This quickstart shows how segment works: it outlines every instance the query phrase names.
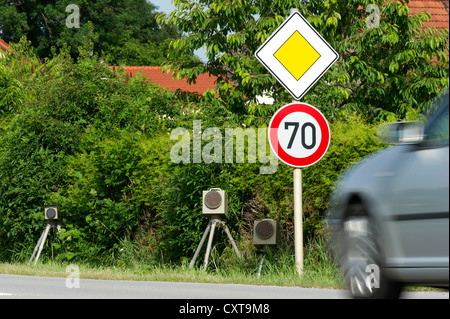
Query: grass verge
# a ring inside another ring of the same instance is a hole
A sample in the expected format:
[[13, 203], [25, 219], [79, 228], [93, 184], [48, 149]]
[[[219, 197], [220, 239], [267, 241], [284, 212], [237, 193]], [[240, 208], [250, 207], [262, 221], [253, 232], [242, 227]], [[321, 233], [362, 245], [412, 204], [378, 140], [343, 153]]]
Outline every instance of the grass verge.
[[[277, 271], [264, 265], [260, 277], [256, 272], [252, 274], [246, 271], [232, 270], [208, 269], [204, 271], [198, 268], [191, 269], [187, 266], [149, 266], [144, 264], [135, 266], [131, 268], [112, 267], [96, 267], [88, 265], [76, 264], [80, 272], [80, 278], [86, 279], [149, 281], [192, 282], [230, 284], [266, 285], [279, 286], [292, 286], [330, 288], [340, 289], [344, 287], [341, 280], [338, 276], [321, 271], [313, 270], [306, 270], [301, 278], [295, 271]], [[37, 276], [64, 277], [68, 277], [70, 273], [67, 269], [68, 264], [64, 264], [55, 262], [48, 262], [35, 265], [23, 263], [0, 263], [0, 273], [5, 274], [11, 274]]]
[[[0, 263], [0, 274], [11, 274], [35, 276], [61, 277], [66, 278], [70, 275], [69, 265], [78, 267], [81, 279], [144, 281], [190, 282], [228, 284], [267, 285], [273, 286], [346, 289], [342, 274], [338, 268], [335, 260], [328, 254], [323, 242], [316, 242], [305, 248], [304, 263], [304, 271], [302, 277], [297, 273], [293, 253], [287, 248], [266, 254], [260, 275], [258, 275], [258, 268], [262, 254], [249, 254], [241, 261], [230, 251], [225, 251], [219, 254], [214, 248], [211, 253], [209, 266], [205, 272], [202, 268], [202, 261], [198, 262], [197, 266], [191, 269], [187, 258], [177, 265], [158, 262], [153, 258], [136, 258], [137, 254], [130, 248], [130, 254], [121, 255], [121, 258], [98, 265], [86, 263], [72, 263], [57, 261], [52, 261], [49, 257], [43, 256], [36, 265], [28, 263], [25, 252], [21, 253], [19, 258], [12, 262], [6, 262]], [[443, 291], [443, 289], [423, 287], [415, 287], [407, 286], [405, 291]]]

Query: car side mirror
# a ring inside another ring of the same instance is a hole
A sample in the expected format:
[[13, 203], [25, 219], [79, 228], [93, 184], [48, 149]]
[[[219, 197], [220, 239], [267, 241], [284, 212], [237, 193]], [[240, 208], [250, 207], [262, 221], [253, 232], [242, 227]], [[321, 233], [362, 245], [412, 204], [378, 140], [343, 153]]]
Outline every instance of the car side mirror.
[[378, 128], [377, 134], [381, 141], [388, 144], [417, 144], [422, 142], [424, 137], [424, 127], [423, 123], [414, 121], [406, 121], [404, 122], [398, 122], [383, 124]]

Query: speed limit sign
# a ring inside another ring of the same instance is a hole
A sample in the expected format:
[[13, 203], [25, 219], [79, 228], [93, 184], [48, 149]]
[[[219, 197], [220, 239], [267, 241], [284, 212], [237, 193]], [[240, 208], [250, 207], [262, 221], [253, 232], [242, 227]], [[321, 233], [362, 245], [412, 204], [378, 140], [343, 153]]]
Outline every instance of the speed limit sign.
[[322, 158], [328, 149], [330, 141], [330, 131], [328, 123], [326, 119], [318, 109], [306, 103], [292, 103], [282, 107], [275, 113], [270, 122], [268, 131], [270, 147], [280, 160], [286, 164], [295, 167], [306, 167], [314, 164]]

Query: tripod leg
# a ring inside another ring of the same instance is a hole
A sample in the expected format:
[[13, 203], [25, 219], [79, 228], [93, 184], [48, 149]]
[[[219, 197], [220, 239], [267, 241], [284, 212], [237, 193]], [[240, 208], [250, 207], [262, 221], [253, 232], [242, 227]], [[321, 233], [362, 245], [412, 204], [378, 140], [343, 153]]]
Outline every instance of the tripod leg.
[[232, 237], [231, 233], [228, 228], [226, 224], [224, 222], [223, 224], [224, 228], [227, 235], [231, 242], [232, 246], [236, 253], [239, 258], [241, 259], [242, 257], [238, 248], [235, 242]]
[[206, 270], [208, 264], [209, 256], [211, 250], [212, 242], [214, 234], [215, 227], [217, 222], [213, 221], [211, 226], [211, 230], [208, 241], [207, 248], [205, 256], [204, 265], [204, 270]]
[[45, 231], [46, 230], [44, 230], [41, 235], [35, 247], [32, 255], [29, 261], [30, 264], [31, 262], [34, 258], [40, 246], [40, 244], [43, 238]]
[[209, 223], [197, 248], [195, 252], [194, 256], [191, 262], [190, 263], [190, 268], [192, 268], [193, 267], [201, 249], [203, 245], [210, 230], [211, 226]]
[[36, 265], [42, 251], [50, 228], [51, 228], [51, 224], [49, 223], [48, 223], [45, 230], [40, 244], [39, 251], [38, 251], [34, 265]]
[[259, 278], [262, 270], [263, 263], [265, 258], [266, 253], [264, 252], [263, 257], [262, 255], [259, 265], [258, 272], [258, 276]]

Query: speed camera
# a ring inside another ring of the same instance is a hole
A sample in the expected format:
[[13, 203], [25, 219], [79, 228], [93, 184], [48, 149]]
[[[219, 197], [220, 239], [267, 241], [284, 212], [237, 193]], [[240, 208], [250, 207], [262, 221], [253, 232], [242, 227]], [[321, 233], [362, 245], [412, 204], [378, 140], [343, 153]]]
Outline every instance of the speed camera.
[[56, 205], [46, 205], [44, 209], [45, 217], [46, 220], [54, 220], [58, 219], [58, 209]]
[[255, 221], [254, 226], [253, 241], [254, 245], [275, 245], [279, 243], [280, 237], [280, 233], [279, 226], [275, 220], [269, 219], [265, 219], [261, 221]]
[[203, 215], [220, 215], [227, 216], [227, 210], [228, 206], [227, 202], [228, 200], [227, 195], [225, 191], [218, 188], [212, 188], [203, 192], [203, 198], [202, 211]]

